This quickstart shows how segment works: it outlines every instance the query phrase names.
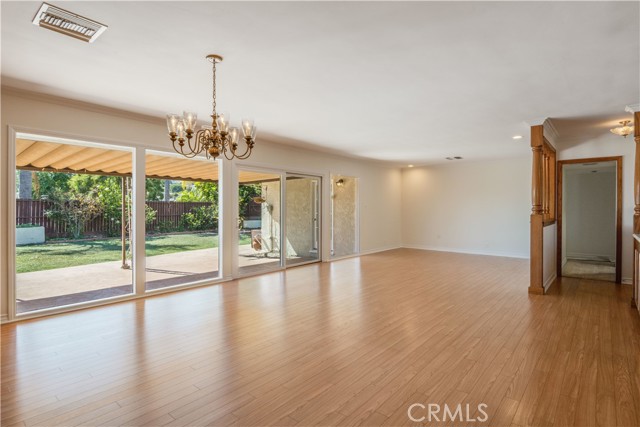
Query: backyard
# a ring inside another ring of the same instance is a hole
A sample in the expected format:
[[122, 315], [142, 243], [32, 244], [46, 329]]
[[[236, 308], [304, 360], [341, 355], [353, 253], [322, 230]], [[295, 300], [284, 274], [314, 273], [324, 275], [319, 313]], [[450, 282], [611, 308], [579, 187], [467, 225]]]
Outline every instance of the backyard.
[[[105, 239], [70, 241], [58, 243], [51, 241], [45, 244], [29, 245], [16, 247], [16, 273], [23, 273], [91, 264], [110, 261], [117, 261], [121, 259], [121, 240], [117, 238], [109, 238]], [[190, 233], [186, 234], [170, 234], [146, 237], [146, 256], [151, 256], [218, 247], [218, 235], [214, 233]], [[250, 244], [250, 237], [242, 235], [239, 240], [241, 245]]]

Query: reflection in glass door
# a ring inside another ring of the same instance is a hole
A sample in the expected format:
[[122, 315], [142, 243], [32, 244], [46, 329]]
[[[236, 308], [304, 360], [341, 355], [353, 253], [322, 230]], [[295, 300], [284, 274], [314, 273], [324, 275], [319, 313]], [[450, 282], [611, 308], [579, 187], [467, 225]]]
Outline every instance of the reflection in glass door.
[[286, 240], [286, 265], [289, 266], [311, 262], [319, 261], [320, 245], [320, 178], [288, 174], [286, 180], [285, 196], [286, 204], [285, 214], [286, 218], [285, 224]]
[[238, 210], [239, 215], [238, 258], [238, 270], [241, 275], [253, 274], [281, 268], [281, 175], [272, 173], [241, 169], [238, 178], [239, 203]]

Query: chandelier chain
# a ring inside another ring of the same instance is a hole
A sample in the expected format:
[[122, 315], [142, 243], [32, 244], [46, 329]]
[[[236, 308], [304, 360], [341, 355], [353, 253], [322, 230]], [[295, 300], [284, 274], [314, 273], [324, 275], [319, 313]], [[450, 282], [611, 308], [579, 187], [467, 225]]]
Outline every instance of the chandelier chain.
[[213, 98], [212, 103], [213, 113], [214, 119], [215, 121], [216, 111], [216, 61], [215, 58], [212, 62], [213, 70], [213, 74], [212, 72], [213, 77], [213, 81], [212, 98]]

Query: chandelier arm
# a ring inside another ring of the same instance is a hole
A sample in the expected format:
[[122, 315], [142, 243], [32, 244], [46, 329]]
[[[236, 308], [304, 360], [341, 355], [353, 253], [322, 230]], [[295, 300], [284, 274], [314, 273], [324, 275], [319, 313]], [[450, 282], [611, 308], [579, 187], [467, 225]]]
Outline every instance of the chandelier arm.
[[207, 138], [206, 137], [206, 130], [200, 129], [202, 130], [197, 131], [195, 135], [193, 146], [191, 144], [191, 140], [189, 140], [189, 148], [190, 148], [192, 152], [200, 153], [204, 150], [206, 149], [205, 144], [203, 144], [203, 139]]
[[250, 154], [252, 149], [252, 145], [253, 141], [249, 140], [248, 142], [245, 138], [246, 147], [245, 151], [241, 154], [237, 154], [237, 146], [236, 148], [232, 148], [232, 151], [235, 157], [242, 160], [248, 158]]
[[248, 158], [251, 154], [252, 148], [249, 148], [244, 154], [240, 156], [236, 156], [239, 160], [243, 160]]
[[230, 140], [225, 136], [226, 137], [221, 137], [221, 152], [227, 160], [233, 160], [235, 156], [233, 152], [230, 148]]
[[181, 148], [180, 154], [187, 158], [192, 158], [196, 157], [199, 153], [194, 151], [186, 152]]
[[[224, 156], [227, 160], [233, 160], [235, 156], [234, 156], [233, 152], [230, 151], [225, 148], [223, 152]], [[226, 153], [230, 153], [229, 155]]]
[[178, 140], [174, 141], [173, 140], [173, 145], [174, 151], [178, 152], [177, 153], [189, 158], [194, 157], [189, 155], [191, 154], [189, 153], [185, 153], [184, 148], [184, 143], [181, 145], [180, 145]]
[[[187, 141], [187, 145], [186, 143], [182, 148], [181, 146], [181, 154], [186, 157], [188, 158], [192, 158], [198, 155], [202, 152], [202, 148], [199, 148], [195, 140], [192, 144], [192, 139], [188, 137]], [[185, 152], [185, 146], [187, 150]]]

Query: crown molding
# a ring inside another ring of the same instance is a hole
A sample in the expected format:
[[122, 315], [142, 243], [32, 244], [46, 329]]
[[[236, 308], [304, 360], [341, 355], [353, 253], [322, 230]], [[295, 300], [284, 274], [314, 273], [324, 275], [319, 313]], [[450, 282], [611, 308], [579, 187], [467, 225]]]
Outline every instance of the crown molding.
[[558, 133], [557, 129], [550, 118], [547, 118], [543, 124], [544, 128], [544, 131], [550, 136], [553, 141], [557, 140], [559, 136], [559, 131]]
[[640, 104], [634, 104], [630, 105], [627, 105], [625, 108], [625, 112], [633, 113], [638, 112], [640, 112]]
[[526, 124], [531, 127], [541, 125], [545, 124], [543, 123], [549, 118], [545, 116], [546, 117], [539, 117], [530, 119], [525, 121]]
[[127, 119], [146, 122], [156, 124], [164, 125], [165, 121], [164, 118], [105, 106], [83, 101], [22, 89], [10, 86], [2, 85], [1, 90], [3, 95], [11, 95], [22, 98], [64, 106], [72, 108], [104, 114]]
[[556, 128], [552, 121], [549, 117], [539, 117], [537, 118], [530, 119], [524, 122], [531, 127], [536, 126], [543, 126], [543, 131], [544, 135], [548, 140], [554, 146], [559, 137], [559, 133]]

